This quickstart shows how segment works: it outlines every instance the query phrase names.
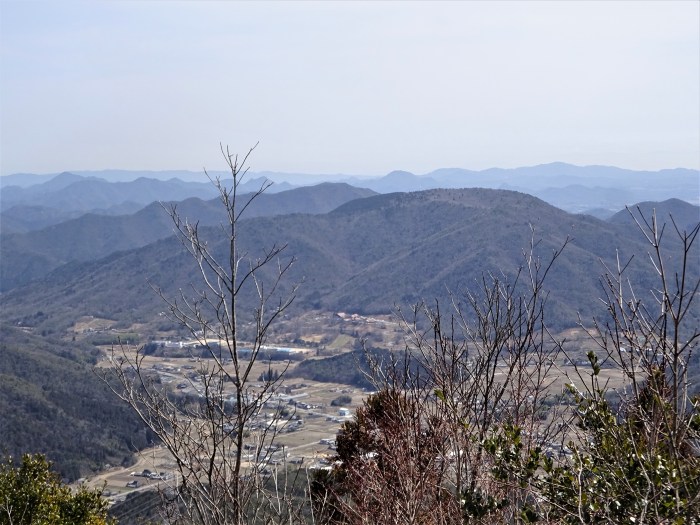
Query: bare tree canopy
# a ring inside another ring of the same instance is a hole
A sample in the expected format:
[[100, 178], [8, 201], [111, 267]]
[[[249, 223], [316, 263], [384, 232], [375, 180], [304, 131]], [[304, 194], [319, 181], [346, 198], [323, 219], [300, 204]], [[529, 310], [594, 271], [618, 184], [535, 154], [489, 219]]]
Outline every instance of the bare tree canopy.
[[[112, 356], [116, 378], [115, 393], [132, 407], [174, 459], [178, 474], [171, 490], [164, 494], [168, 521], [210, 524], [241, 524], [279, 504], [269, 499], [263, 487], [270, 474], [266, 465], [278, 431], [286, 422], [279, 407], [271, 419], [262, 418], [262, 407], [270, 402], [284, 374], [270, 374], [259, 383], [252, 371], [267, 337], [269, 327], [292, 303], [294, 294], [279, 298], [276, 289], [295, 261], [293, 257], [284, 257], [285, 246], [273, 245], [256, 257], [239, 251], [238, 240], [241, 219], [250, 203], [267, 189], [270, 183], [264, 183], [257, 192], [240, 197], [238, 189], [247, 171], [247, 161], [254, 148], [241, 159], [222, 146], [221, 151], [229, 169], [230, 178], [210, 177], [228, 218], [218, 232], [229, 240], [225, 259], [217, 258], [210, 250], [196, 223], [180, 216], [175, 205], [165, 207], [184, 246], [196, 264], [199, 280], [174, 299], [157, 290], [168, 307], [168, 314], [190, 333], [206, 356], [190, 381], [201, 394], [197, 399], [183, 399], [170, 393], [152, 377], [143, 365], [144, 354], [141, 349], [123, 348]], [[252, 318], [244, 339], [240, 311], [244, 307]], [[272, 279], [262, 280], [260, 270], [274, 268]], [[247, 299], [252, 296], [256, 299], [252, 305]]]

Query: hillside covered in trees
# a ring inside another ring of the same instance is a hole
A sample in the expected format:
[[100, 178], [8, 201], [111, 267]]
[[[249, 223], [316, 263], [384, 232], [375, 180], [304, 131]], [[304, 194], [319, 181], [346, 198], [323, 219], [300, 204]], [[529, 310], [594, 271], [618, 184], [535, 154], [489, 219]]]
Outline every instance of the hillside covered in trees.
[[[297, 311], [320, 310], [366, 313], [390, 313], [396, 306], [444, 297], [474, 285], [485, 272], [502, 272], [513, 277], [532, 238], [537, 242], [538, 255], [545, 257], [569, 239], [569, 244], [549, 278], [552, 327], [576, 326], [579, 313], [584, 321], [601, 314], [599, 276], [606, 271], [604, 265], [613, 265], [618, 250], [623, 260], [637, 254], [630, 267], [630, 277], [648, 290], [649, 278], [638, 266], [645, 249], [642, 236], [627, 224], [618, 225], [590, 217], [569, 214], [525, 194], [500, 190], [471, 189], [467, 190], [431, 190], [423, 192], [380, 195], [351, 201], [331, 212], [317, 215], [297, 214], [246, 219], [240, 238], [241, 247], [250, 254], [275, 245], [287, 245], [284, 256], [297, 258], [285, 285], [300, 283], [294, 307]], [[56, 333], [64, 331], [76, 318], [86, 315], [117, 320], [124, 325], [152, 320], [162, 309], [162, 304], [149, 285], [161, 287], [168, 296], [191, 283], [190, 265], [179, 242], [172, 236], [135, 249], [115, 252], [95, 261], [68, 263], [44, 277], [3, 295], [2, 320]], [[226, 248], [217, 227], [200, 228], [203, 236], [208, 237], [213, 251], [219, 253]], [[53, 300], [41, 308], [45, 315], [36, 318], [37, 305], [47, 294]], [[75, 235], [72, 242], [90, 244], [90, 236]], [[669, 215], [659, 216], [658, 221], [669, 221]]]
[[148, 437], [141, 421], [125, 406], [116, 402], [112, 393], [91, 369], [101, 352], [93, 347], [48, 339], [27, 333], [19, 328], [3, 324], [0, 328], [0, 412], [2, 416], [0, 427], [0, 439], [3, 453], [18, 458], [25, 452], [42, 453], [50, 457], [61, 477], [73, 480], [89, 473], [104, 469], [106, 465], [131, 464], [133, 453], [147, 444]]

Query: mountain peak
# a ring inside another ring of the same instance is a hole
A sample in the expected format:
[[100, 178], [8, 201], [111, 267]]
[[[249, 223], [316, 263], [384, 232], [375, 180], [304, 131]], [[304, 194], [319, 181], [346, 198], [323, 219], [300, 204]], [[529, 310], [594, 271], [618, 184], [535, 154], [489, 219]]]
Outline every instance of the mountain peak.
[[40, 185], [42, 191], [49, 190], [59, 190], [77, 182], [87, 179], [85, 177], [69, 172], [62, 172], [51, 179], [41, 184]]

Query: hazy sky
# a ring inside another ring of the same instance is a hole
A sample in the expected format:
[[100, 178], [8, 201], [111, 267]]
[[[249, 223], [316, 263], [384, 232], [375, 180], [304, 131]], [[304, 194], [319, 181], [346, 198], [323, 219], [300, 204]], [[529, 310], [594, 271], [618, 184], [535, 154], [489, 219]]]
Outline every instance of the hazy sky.
[[253, 170], [380, 175], [399, 168], [421, 174], [442, 167], [484, 168], [524, 166], [557, 161], [648, 169], [679, 167], [700, 168], [700, 1], [662, 2], [432, 2], [272, 3], [141, 1], [0, 1], [0, 173], [44, 173], [86, 169], [220, 169], [219, 141], [240, 152], [260, 141], [251, 163]]

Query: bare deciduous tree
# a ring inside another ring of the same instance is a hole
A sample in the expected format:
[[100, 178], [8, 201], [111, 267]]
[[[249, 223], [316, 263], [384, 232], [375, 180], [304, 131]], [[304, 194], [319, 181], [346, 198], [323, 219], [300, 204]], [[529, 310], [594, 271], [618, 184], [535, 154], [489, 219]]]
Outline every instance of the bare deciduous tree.
[[[241, 219], [250, 203], [267, 189], [270, 183], [264, 183], [256, 193], [241, 195], [238, 188], [247, 171], [246, 164], [252, 148], [241, 161], [222, 146], [221, 150], [230, 172], [229, 181], [207, 175], [218, 191], [227, 219], [217, 232], [227, 240], [224, 257], [217, 256], [197, 224], [179, 214], [175, 205], [165, 207], [184, 246], [196, 263], [200, 280], [174, 299], [157, 290], [167, 305], [169, 315], [190, 333], [203, 357], [190, 383], [200, 394], [189, 400], [175, 395], [157, 381], [144, 365], [144, 355], [141, 350], [124, 347], [113, 358], [117, 395], [133, 409], [173, 457], [177, 467], [176, 486], [166, 494], [172, 503], [168, 508], [170, 521], [203, 524], [242, 524], [282, 505], [273, 498], [285, 497], [279, 493], [270, 495], [264, 490], [270, 457], [278, 430], [286, 420], [279, 415], [266, 420], [261, 412], [265, 404], [270, 403], [283, 374], [268, 374], [260, 384], [252, 366], [258, 361], [271, 324], [291, 305], [294, 295], [281, 295], [278, 287], [294, 262], [294, 257], [283, 258], [285, 246], [274, 245], [256, 259], [240, 249], [239, 240]], [[242, 333], [242, 308], [249, 329], [244, 341]]]
[[492, 274], [485, 275], [476, 289], [464, 291], [461, 302], [454, 299], [450, 316], [446, 318], [437, 306], [433, 309], [423, 308], [423, 315], [431, 322], [429, 331], [420, 331], [415, 320], [411, 324], [411, 344], [420, 357], [421, 368], [425, 369], [441, 410], [453, 429], [450, 442], [454, 473], [452, 489], [460, 499], [465, 517], [473, 521], [513, 520], [532, 495], [531, 487], [505, 475], [494, 476], [496, 465], [487, 450], [501, 428], [517, 429], [520, 454], [527, 456], [534, 450], [542, 450], [560, 438], [555, 409], [547, 407], [554, 394], [549, 388], [556, 375], [555, 364], [559, 350], [558, 344], [549, 339], [545, 318], [545, 308], [548, 296], [544, 286], [547, 275], [568, 243], [568, 238], [546, 261], [537, 256], [534, 232], [528, 250], [523, 253], [524, 263], [512, 279]]
[[[700, 228], [700, 223], [688, 230], [681, 229], [671, 217], [670, 223], [660, 224], [654, 211], [648, 218], [638, 209], [629, 211], [649, 246], [648, 261], [654, 284], [652, 290], [643, 290], [626, 277], [632, 258], [624, 262], [618, 256], [616, 268], [607, 268], [603, 280], [604, 300], [608, 313], [606, 320], [596, 321], [588, 333], [598, 346], [598, 351], [588, 353], [590, 369], [577, 368], [569, 386], [577, 402], [577, 426], [572, 428], [574, 456], [564, 468], [552, 469], [545, 485], [547, 498], [555, 503], [558, 517], [569, 523], [609, 522], [614, 523], [698, 523], [700, 514], [700, 396], [689, 375], [693, 358], [696, 375], [700, 365], [696, 352], [700, 334], [698, 302], [700, 250], [696, 242]], [[603, 365], [621, 371], [625, 381], [624, 387], [613, 391], [600, 376]], [[662, 242], [668, 229], [672, 237], [670, 245]]]
[[[690, 374], [698, 375], [700, 361], [695, 353], [700, 336], [697, 297], [700, 290], [698, 237], [700, 224], [685, 232], [672, 221], [678, 248], [662, 249], [665, 227], [639, 213], [634, 219], [650, 247], [651, 270], [640, 283], [657, 283], [651, 290], [641, 290], [627, 278], [629, 261], [607, 271], [602, 281], [607, 320], [598, 320], [586, 331], [599, 350], [588, 352], [590, 371], [579, 366], [580, 356], [569, 355], [564, 342], [549, 339], [544, 317], [545, 294], [542, 285], [559, 251], [544, 265], [534, 255], [534, 242], [515, 283], [490, 275], [484, 278], [477, 292], [465, 292], [462, 305], [455, 301], [448, 317], [436, 307], [417, 306], [405, 321], [409, 336], [405, 359], [373, 364], [379, 395], [371, 397], [339, 434], [338, 463], [322, 480], [316, 495], [328, 507], [327, 519], [339, 523], [455, 523], [462, 519], [470, 523], [698, 523], [700, 514], [700, 399]], [[567, 400], [550, 388], [555, 377], [572, 369], [561, 368], [560, 353], [574, 366]], [[624, 388], [613, 390], [601, 373], [604, 366], [624, 378]], [[528, 285], [526, 294], [515, 293], [518, 279], [525, 277]], [[459, 505], [445, 504], [448, 493]]]
[[364, 524], [373, 523], [409, 523], [444, 524], [461, 523], [464, 519], [485, 521], [512, 520], [532, 494], [530, 486], [522, 486], [515, 477], [496, 478], [493, 474], [495, 463], [487, 449], [498, 428], [505, 425], [521, 430], [519, 440], [524, 455], [556, 438], [559, 428], [545, 413], [558, 347], [549, 343], [543, 315], [547, 296], [542, 283], [568, 241], [545, 262], [535, 257], [536, 243], [532, 240], [522, 268], [510, 282], [505, 276], [487, 275], [478, 283], [478, 291], [465, 291], [462, 305], [455, 298], [449, 315], [444, 314], [437, 303], [434, 309], [422, 303], [413, 308], [410, 317], [401, 316], [407, 335], [406, 355], [389, 363], [372, 362], [373, 377], [380, 393], [369, 398], [352, 423], [346, 423], [338, 436], [338, 462], [330, 475], [321, 475], [323, 488], [316, 491], [316, 499], [326, 504], [330, 521]]

